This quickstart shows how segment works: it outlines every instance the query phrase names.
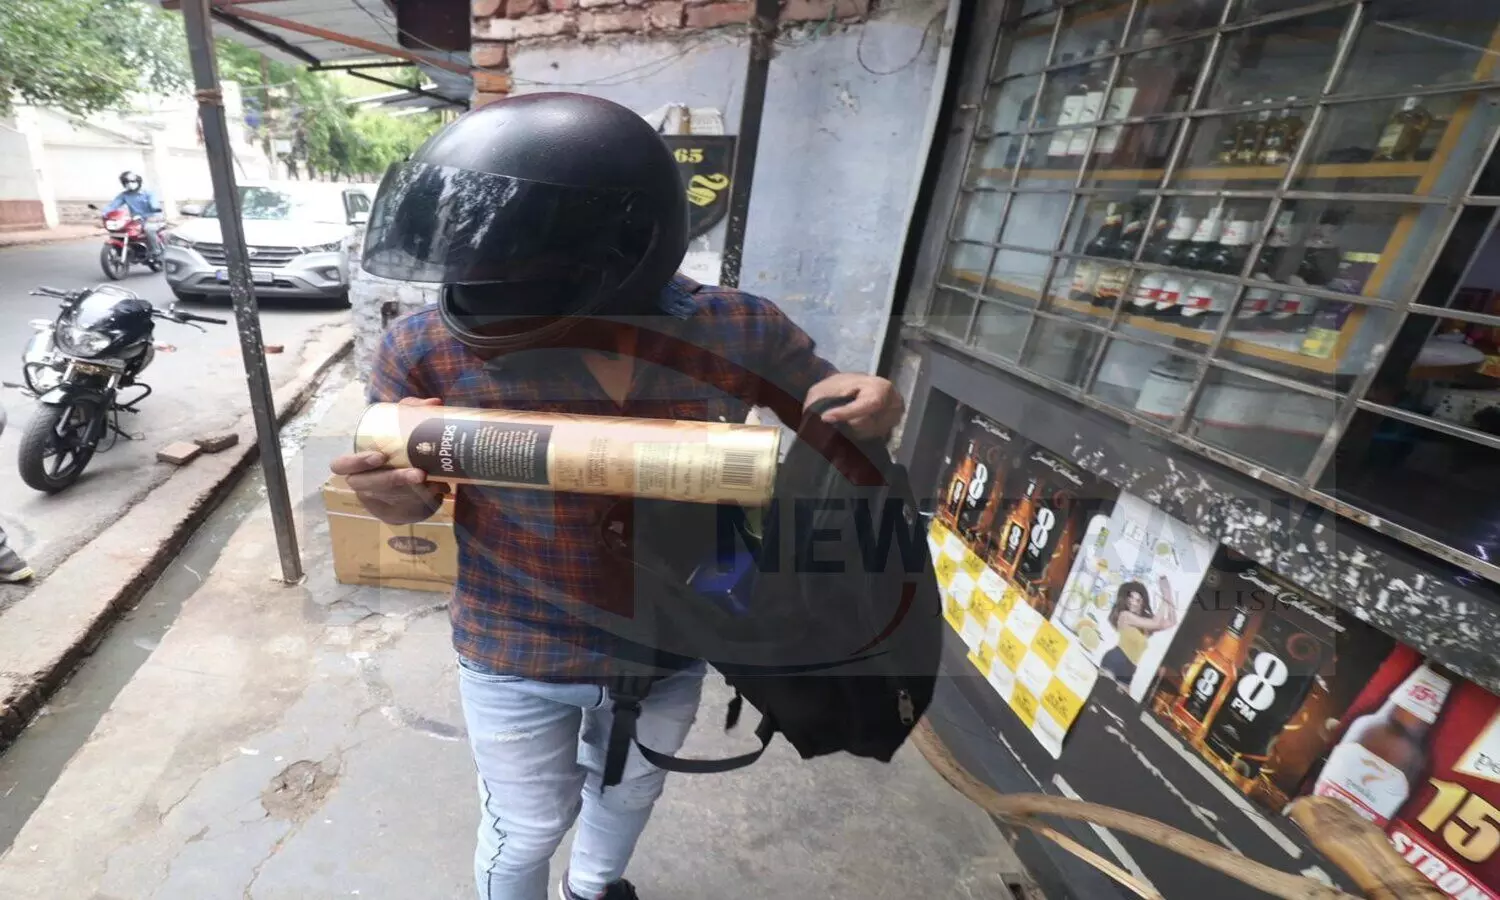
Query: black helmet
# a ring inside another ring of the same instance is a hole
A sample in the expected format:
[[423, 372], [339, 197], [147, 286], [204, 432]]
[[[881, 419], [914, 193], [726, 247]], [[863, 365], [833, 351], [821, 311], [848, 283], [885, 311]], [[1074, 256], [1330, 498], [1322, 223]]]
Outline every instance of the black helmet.
[[582, 316], [644, 313], [678, 269], [688, 246], [685, 192], [672, 155], [656, 131], [632, 110], [598, 97], [565, 93], [539, 93], [501, 100], [464, 115], [429, 139], [409, 160], [388, 170], [373, 205], [363, 257], [364, 269], [383, 278], [444, 284], [440, 308], [446, 326], [462, 343], [479, 350], [504, 351], [556, 338]]
[[119, 180], [122, 186], [128, 191], [139, 190], [143, 183], [142, 178], [137, 174], [128, 170], [120, 173]]

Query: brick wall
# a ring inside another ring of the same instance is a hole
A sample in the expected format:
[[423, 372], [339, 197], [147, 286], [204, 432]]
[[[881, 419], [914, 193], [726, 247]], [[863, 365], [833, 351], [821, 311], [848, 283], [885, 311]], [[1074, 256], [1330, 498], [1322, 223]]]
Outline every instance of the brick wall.
[[[509, 95], [512, 85], [509, 69], [509, 50], [518, 42], [561, 40], [586, 41], [613, 35], [654, 35], [746, 25], [751, 16], [755, 0], [472, 0], [472, 61], [480, 70], [475, 73], [473, 105], [477, 107]], [[782, 0], [779, 23], [857, 20], [869, 14], [872, 0]]]

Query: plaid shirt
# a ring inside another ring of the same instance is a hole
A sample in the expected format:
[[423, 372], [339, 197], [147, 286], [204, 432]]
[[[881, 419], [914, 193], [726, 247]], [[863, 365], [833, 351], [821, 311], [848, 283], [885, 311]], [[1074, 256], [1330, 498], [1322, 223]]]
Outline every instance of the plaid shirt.
[[[435, 308], [418, 312], [393, 323], [377, 355], [368, 391], [372, 403], [410, 397], [440, 398], [445, 405], [664, 419], [741, 422], [753, 406], [770, 406], [784, 419], [795, 416], [809, 387], [836, 371], [815, 353], [813, 340], [769, 301], [733, 290], [702, 286], [680, 275], [662, 291], [662, 315], [639, 327], [635, 376], [623, 407], [609, 398], [574, 350], [532, 349], [485, 361], [448, 335]], [[599, 681], [617, 672], [628, 642], [598, 625], [597, 610], [633, 611], [632, 581], [605, 563], [600, 521], [618, 499], [606, 496], [459, 485], [455, 507], [460, 566], [450, 611], [455, 647], [461, 657], [499, 673], [553, 681]]]

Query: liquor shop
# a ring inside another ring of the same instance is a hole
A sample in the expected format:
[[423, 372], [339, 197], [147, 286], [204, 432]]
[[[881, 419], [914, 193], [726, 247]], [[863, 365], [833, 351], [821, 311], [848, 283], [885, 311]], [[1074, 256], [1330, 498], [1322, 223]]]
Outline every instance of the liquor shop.
[[[1397, 849], [1448, 896], [1500, 898], [1500, 345], [1500, 78], [1500, 4], [1442, 0], [997, 0], [968, 4], [957, 33], [947, 95], [897, 293], [904, 312], [888, 336], [884, 365], [907, 385], [910, 409], [898, 453], [934, 501], [929, 535], [950, 629], [946, 681], [930, 717], [965, 766], [1002, 791], [1039, 791], [1128, 808], [1279, 868], [1348, 885], [1281, 813], [1291, 799], [1311, 792], [1340, 798], [1386, 830]], [[1251, 898], [1254, 890], [1132, 837], [1077, 823], [1058, 828], [1169, 898]], [[1049, 897], [1126, 898], [1130, 892], [1052, 844], [1020, 833], [1015, 845]]]

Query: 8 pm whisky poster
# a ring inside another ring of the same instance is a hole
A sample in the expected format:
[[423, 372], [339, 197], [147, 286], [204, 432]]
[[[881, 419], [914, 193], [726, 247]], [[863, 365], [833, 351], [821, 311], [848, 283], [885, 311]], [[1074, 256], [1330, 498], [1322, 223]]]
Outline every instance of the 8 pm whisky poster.
[[1191, 602], [1175, 642], [1162, 661], [1159, 678], [1148, 703], [1154, 716], [1243, 794], [1278, 812], [1298, 790], [1308, 772], [1331, 746], [1335, 724], [1393, 647], [1391, 638], [1222, 547]]

